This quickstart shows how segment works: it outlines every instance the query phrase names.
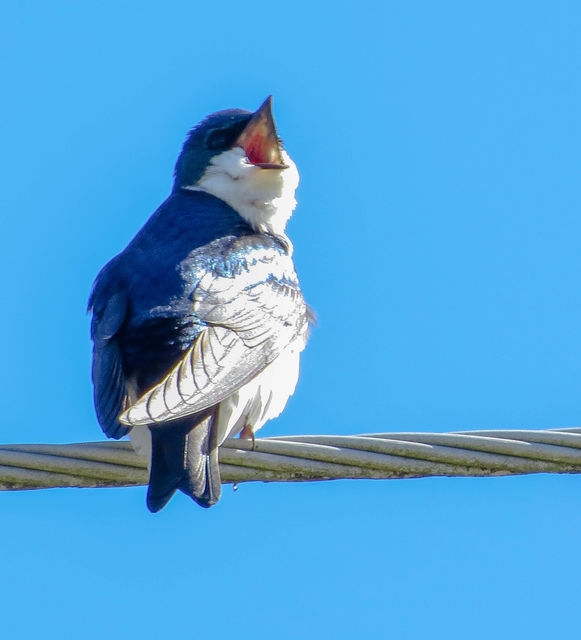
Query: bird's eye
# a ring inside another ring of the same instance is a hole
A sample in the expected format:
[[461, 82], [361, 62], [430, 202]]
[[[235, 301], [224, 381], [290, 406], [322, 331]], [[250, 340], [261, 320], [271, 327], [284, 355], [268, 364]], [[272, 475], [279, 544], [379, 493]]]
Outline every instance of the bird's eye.
[[206, 139], [205, 144], [206, 147], [211, 150], [225, 149], [230, 147], [233, 142], [233, 135], [231, 131], [227, 129], [218, 129], [209, 133]]

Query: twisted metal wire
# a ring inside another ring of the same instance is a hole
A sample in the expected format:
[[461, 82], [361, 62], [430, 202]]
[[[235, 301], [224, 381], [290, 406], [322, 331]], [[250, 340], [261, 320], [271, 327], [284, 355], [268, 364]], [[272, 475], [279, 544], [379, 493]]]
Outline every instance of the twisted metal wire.
[[[251, 481], [308, 481], [338, 479], [387, 479], [435, 476], [500, 476], [535, 473], [581, 473], [581, 428], [534, 431], [522, 430], [472, 431], [449, 433], [384, 433], [349, 436], [306, 435], [256, 439], [254, 446], [249, 440], [229, 439], [220, 448], [220, 466], [223, 483], [237, 483]], [[117, 487], [143, 485], [148, 481], [147, 460], [136, 455], [130, 443], [109, 441], [77, 444], [50, 444], [0, 445], [0, 490], [15, 490], [63, 487]]]

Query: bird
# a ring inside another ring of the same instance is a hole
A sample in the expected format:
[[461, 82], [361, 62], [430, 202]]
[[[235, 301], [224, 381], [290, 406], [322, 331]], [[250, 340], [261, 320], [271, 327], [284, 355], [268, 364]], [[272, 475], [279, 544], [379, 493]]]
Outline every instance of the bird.
[[97, 419], [106, 436], [116, 439], [129, 435], [136, 449], [150, 455], [147, 506], [152, 513], [159, 512], [179, 489], [204, 508], [216, 504], [222, 492], [217, 450], [227, 437], [253, 438], [256, 431], [281, 413], [297, 385], [300, 360], [314, 317], [302, 294], [293, 261], [293, 246], [285, 227], [296, 206], [295, 191], [299, 182], [298, 170], [278, 137], [270, 95], [255, 112], [238, 109], [221, 110], [208, 116], [189, 132], [175, 165], [173, 189], [123, 251], [107, 262], [94, 281], [88, 304], [91, 320], [93, 394]]

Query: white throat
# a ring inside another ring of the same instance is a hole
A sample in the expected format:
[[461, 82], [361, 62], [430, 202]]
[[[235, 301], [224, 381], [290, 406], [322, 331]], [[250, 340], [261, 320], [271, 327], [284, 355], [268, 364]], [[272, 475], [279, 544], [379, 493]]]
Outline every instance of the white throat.
[[286, 224], [297, 204], [294, 195], [299, 181], [299, 175], [295, 164], [285, 151], [281, 151], [283, 162], [287, 165], [287, 169], [265, 169], [250, 163], [242, 147], [235, 147], [214, 157], [201, 178], [193, 185], [185, 187], [190, 190], [198, 190], [207, 192], [226, 202], [258, 232], [267, 232], [283, 236]]

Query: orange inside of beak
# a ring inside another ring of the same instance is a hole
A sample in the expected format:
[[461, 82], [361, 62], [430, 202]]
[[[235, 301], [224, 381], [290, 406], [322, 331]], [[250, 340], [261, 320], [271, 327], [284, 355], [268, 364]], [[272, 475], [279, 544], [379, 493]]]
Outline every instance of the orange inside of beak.
[[270, 102], [268, 99], [263, 105], [253, 116], [238, 139], [236, 143], [242, 146], [250, 163], [265, 168], [285, 168], [284, 162], [282, 157], [280, 145], [270, 106]]

